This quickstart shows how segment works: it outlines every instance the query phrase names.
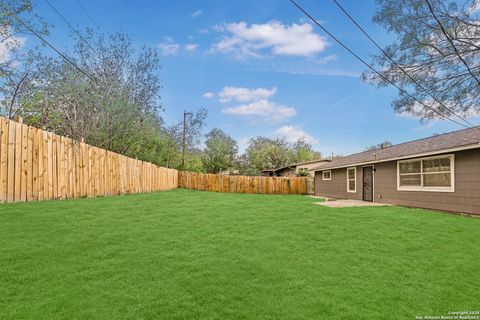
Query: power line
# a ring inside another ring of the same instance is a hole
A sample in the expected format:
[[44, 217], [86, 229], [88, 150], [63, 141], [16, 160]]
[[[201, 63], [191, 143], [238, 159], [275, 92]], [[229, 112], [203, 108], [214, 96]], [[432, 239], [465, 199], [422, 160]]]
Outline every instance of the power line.
[[10, 11], [3, 3], [0, 3], [0, 6], [16, 20], [28, 30], [37, 37], [44, 43], [53, 50], [59, 55], [66, 61], [91, 80], [96, 82], [96, 80], [76, 64], [64, 54], [51, 44], [44, 38], [28, 25], [21, 19], [15, 14]]
[[404, 68], [395, 61], [376, 41], [370, 36], [366, 30], [359, 25], [359, 24], [347, 11], [337, 0], [332, 0], [340, 9], [352, 22], [382, 53], [386, 57], [413, 82], [428, 95], [439, 104], [458, 118], [463, 121], [472, 126], [475, 126], [470, 122], [456, 113], [455, 111], [448, 107], [431, 94], [425, 87], [416, 81], [411, 75], [406, 72]]
[[430, 110], [444, 118], [464, 127], [468, 128], [469, 127], [447, 116], [425, 104], [425, 103], [417, 99], [410, 94], [405, 90], [397, 85], [392, 81], [384, 76], [359, 56], [347, 46], [331, 33], [324, 27], [305, 10], [296, 2], [294, 0], [290, 0], [300, 11], [306, 15], [309, 19], [326, 33], [346, 50], [366, 66], [376, 74], [406, 95], [412, 99], [416, 101], [422, 105], [426, 108]]
[[56, 8], [49, 0], [45, 0], [47, 3], [64, 22], [68, 25], [70, 29], [76, 33], [80, 38], [83, 38], [79, 31], [75, 28], [73, 26]]
[[351, 54], [371, 70], [387, 82], [412, 99], [416, 101], [428, 109], [444, 118], [449, 120], [463, 127], [468, 128], [465, 124], [459, 122], [445, 115], [433, 108], [432, 108], [414, 97], [404, 89], [395, 84], [394, 82], [387, 78], [375, 69], [369, 64], [354, 52], [347, 46], [337, 38], [324, 27], [306, 11], [298, 4], [293, 0], [289, 0], [315, 24], [340, 45]]
[[81, 40], [91, 49], [96, 52], [98, 52], [98, 50], [90, 44], [90, 42], [81, 34], [79, 30], [74, 27], [73, 26], [65, 17], [65, 16], [60, 13], [58, 9], [48, 0], [45, 0], [48, 4], [56, 13], [69, 27], [69, 28], [77, 34], [80, 40]]
[[84, 12], [95, 26], [98, 29], [100, 29], [100, 27], [90, 14], [86, 9], [81, 3], [79, 0], [76, 0], [76, 2], [79, 6]]

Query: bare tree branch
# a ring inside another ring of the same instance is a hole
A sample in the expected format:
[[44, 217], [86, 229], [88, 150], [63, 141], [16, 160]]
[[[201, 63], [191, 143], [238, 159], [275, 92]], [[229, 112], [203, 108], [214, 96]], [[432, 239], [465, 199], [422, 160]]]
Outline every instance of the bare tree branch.
[[431, 4], [430, 4], [429, 0], [425, 0], [430, 11], [433, 17], [439, 25], [440, 29], [445, 36], [445, 37], [448, 41], [452, 47], [460, 61], [462, 62], [470, 74], [477, 82], [480, 86], [480, 81], [472, 71], [466, 61], [465, 61], [455, 45], [451, 37], [445, 29], [443, 25], [439, 19], [438, 18], [433, 9]]

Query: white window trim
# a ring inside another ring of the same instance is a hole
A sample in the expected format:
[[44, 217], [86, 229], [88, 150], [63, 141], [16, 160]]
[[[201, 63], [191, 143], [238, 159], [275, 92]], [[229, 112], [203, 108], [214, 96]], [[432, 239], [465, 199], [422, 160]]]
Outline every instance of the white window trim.
[[[455, 192], [455, 154], [446, 154], [444, 155], [427, 157], [419, 158], [414, 158], [406, 160], [397, 161], [397, 191], [416, 191], [439, 192]], [[400, 174], [399, 170], [400, 166], [400, 163], [415, 161], [420, 161], [422, 168], [423, 166], [423, 160], [439, 159], [437, 158], [450, 158], [450, 170], [451, 178], [450, 176], [451, 186], [449, 187], [424, 187], [423, 184], [423, 167], [420, 173], [421, 177], [421, 186], [400, 186]]]
[[[356, 193], [357, 181], [357, 172], [356, 167], [351, 167], [347, 168], [347, 192], [352, 193]], [[354, 171], [354, 179], [349, 179], [348, 172], [351, 169], [355, 170]], [[352, 180], [355, 182], [355, 188], [352, 190], [349, 189], [349, 181]]]
[[[322, 180], [331, 180], [332, 174], [331, 170], [324, 170], [326, 171], [322, 171]], [[326, 174], [324, 173], [328, 172], [330, 173], [330, 177], [329, 178], [325, 178], [324, 174]]]

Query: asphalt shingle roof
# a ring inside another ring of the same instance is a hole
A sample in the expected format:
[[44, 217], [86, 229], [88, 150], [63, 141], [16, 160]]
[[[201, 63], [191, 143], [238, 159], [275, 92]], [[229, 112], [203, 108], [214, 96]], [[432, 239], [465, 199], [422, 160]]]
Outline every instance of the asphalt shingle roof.
[[480, 149], [480, 126], [475, 127], [421, 139], [395, 145], [381, 149], [370, 150], [335, 159], [320, 166], [315, 168], [316, 171], [340, 167], [345, 167], [356, 164], [366, 164], [370, 162], [385, 161], [392, 159], [425, 153], [435, 152], [442, 153], [443, 150], [465, 146], [475, 144], [479, 144]]
[[295, 163], [290, 165], [278, 168], [272, 169], [267, 169], [259, 171], [261, 172], [268, 172], [273, 171], [273, 172], [289, 168], [295, 169], [297, 166], [309, 164], [317, 162], [329, 162], [332, 160], [324, 159], [317, 159], [315, 160], [311, 160], [311, 161]]

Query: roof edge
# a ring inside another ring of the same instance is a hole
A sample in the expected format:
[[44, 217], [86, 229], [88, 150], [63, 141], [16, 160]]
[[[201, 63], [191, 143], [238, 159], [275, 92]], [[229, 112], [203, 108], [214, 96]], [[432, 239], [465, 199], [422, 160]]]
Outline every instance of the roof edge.
[[309, 164], [317, 162], [331, 162], [331, 160], [329, 159], [316, 159], [318, 160], [314, 160], [303, 162], [292, 164], [293, 167], [293, 165], [297, 166], [302, 165]]
[[444, 153], [461, 151], [480, 148], [480, 142], [476, 143], [453, 148], [440, 149], [433, 151], [420, 153], [385, 159], [368, 161], [364, 162], [354, 163], [333, 167], [317, 167], [310, 170], [315, 171], [314, 172], [328, 170], [337, 169], [365, 165], [384, 162], [400, 160], [419, 157], [432, 155]]
[[294, 163], [290, 165], [278, 168], [270, 169], [266, 169], [259, 171], [262, 172], [266, 172], [271, 171], [273, 172], [289, 168], [292, 169], [296, 169], [297, 166], [307, 164], [318, 162], [331, 162], [331, 160], [329, 159], [316, 159], [318, 160], [313, 160], [305, 162], [298, 163]]

